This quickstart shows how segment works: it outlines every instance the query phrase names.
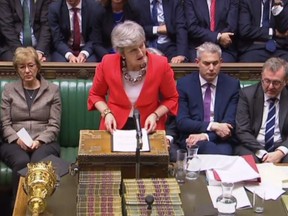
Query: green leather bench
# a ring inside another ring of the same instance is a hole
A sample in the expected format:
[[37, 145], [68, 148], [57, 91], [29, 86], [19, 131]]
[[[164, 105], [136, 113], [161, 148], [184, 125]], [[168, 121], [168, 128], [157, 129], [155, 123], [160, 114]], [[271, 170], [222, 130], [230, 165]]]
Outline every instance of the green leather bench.
[[[78, 153], [79, 137], [79, 131], [82, 129], [98, 129], [100, 121], [100, 115], [98, 111], [90, 112], [87, 109], [87, 101], [89, 89], [90, 89], [92, 84], [92, 80], [72, 79], [62, 80], [50, 80], [54, 83], [60, 86], [60, 89], [62, 101], [62, 109], [61, 128], [59, 136], [59, 142], [61, 146], [61, 158], [67, 161], [71, 162], [75, 162]], [[10, 185], [11, 179], [11, 170], [2, 162], [0, 162], [0, 186]], [[2, 92], [4, 85], [13, 80], [0, 80], [0, 91]]]

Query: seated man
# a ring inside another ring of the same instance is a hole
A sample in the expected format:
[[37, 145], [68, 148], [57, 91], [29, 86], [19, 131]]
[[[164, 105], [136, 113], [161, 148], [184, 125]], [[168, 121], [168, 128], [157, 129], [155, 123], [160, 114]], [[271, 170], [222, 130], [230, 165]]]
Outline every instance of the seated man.
[[263, 65], [261, 82], [257, 84], [244, 88], [240, 91], [240, 95], [236, 117], [236, 133], [239, 140], [239, 144], [235, 149], [235, 153], [238, 155], [245, 155], [249, 154], [253, 155], [256, 162], [288, 162], [288, 139], [288, 120], [287, 116], [288, 110], [288, 91], [286, 85], [288, 70], [287, 62], [282, 59], [273, 57], [267, 60]]
[[46, 61], [49, 54], [50, 48], [51, 36], [47, 17], [48, 11], [49, 0], [40, 0], [34, 1], [22, 0], [14, 1], [8, 0], [0, 1], [0, 28], [1, 32], [0, 43], [0, 60], [5, 61], [12, 61], [15, 50], [19, 47], [33, 46], [36, 50], [40, 61]]
[[148, 46], [159, 49], [168, 59], [169, 62], [174, 63], [181, 63], [187, 61], [188, 45], [187, 32], [184, 13], [183, 6], [180, 1], [176, 0], [169, 1], [141, 0], [143, 1], [135, 0], [130, 0], [129, 3], [131, 7], [133, 13], [138, 15], [135, 21], [139, 23], [144, 29]]
[[237, 56], [236, 37], [235, 35], [237, 30], [238, 10], [238, 0], [223, 0], [219, 1], [213, 0], [184, 0], [184, 8], [187, 25], [188, 36], [189, 44], [189, 57], [193, 62], [196, 57], [196, 50], [195, 48], [205, 42], [211, 42], [219, 44], [222, 50], [222, 58], [224, 62], [237, 62]]
[[221, 64], [222, 60], [221, 55], [221, 48], [217, 45], [210, 42], [206, 42], [197, 48], [197, 55], [196, 62], [199, 68], [199, 72], [195, 72], [180, 79], [177, 83], [177, 87], [179, 95], [179, 111], [176, 119], [180, 137], [180, 147], [183, 148], [189, 147], [197, 144], [199, 147], [198, 153], [203, 154], [221, 154], [232, 155], [232, 147], [229, 138], [231, 138], [235, 124], [235, 118], [240, 86], [239, 80], [237, 80], [225, 74], [220, 73]]
[[239, 55], [239, 62], [264, 62], [271, 57], [279, 57], [288, 60], [288, 49], [287, 36], [285, 39], [285, 32], [283, 28], [287, 27], [287, 5], [288, 1], [274, 0], [259, 0], [255, 1], [247, 0], [241, 0], [239, 6], [238, 33], [239, 41], [238, 45]]
[[95, 16], [97, 7], [95, 0], [60, 0], [52, 2], [49, 6], [49, 11], [48, 16], [49, 24], [51, 29], [54, 48], [52, 55], [52, 61], [61, 62], [65, 62], [67, 61], [73, 63], [92, 62], [96, 62], [96, 58], [94, 52], [93, 42], [94, 32], [94, 20], [93, 16]]

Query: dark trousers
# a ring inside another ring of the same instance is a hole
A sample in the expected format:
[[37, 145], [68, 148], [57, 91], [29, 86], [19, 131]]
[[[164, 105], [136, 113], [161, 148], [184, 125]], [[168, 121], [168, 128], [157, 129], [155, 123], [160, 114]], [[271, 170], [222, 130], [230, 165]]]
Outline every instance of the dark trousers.
[[18, 171], [26, 167], [29, 162], [38, 162], [42, 159], [52, 154], [56, 156], [60, 156], [60, 147], [59, 143], [55, 142], [50, 143], [41, 145], [38, 149], [32, 152], [27, 152], [22, 149], [18, 144], [14, 143], [8, 144], [10, 143], [2, 143], [0, 146], [0, 157], [5, 164], [12, 169], [12, 205], [14, 205], [15, 199], [16, 197], [19, 180], [20, 175], [19, 177]]
[[232, 150], [232, 145], [229, 143], [221, 142], [223, 143], [216, 143], [209, 141], [200, 141], [196, 144], [199, 146], [198, 153], [199, 154], [215, 154], [228, 155], [232, 155], [233, 151]]
[[268, 58], [275, 57], [279, 57], [285, 59], [287, 62], [288, 60], [288, 51], [283, 49], [278, 49], [273, 53], [272, 53], [268, 51], [264, 49], [266, 48], [261, 48], [263, 49], [259, 49], [249, 50], [239, 55], [239, 62], [265, 62]]

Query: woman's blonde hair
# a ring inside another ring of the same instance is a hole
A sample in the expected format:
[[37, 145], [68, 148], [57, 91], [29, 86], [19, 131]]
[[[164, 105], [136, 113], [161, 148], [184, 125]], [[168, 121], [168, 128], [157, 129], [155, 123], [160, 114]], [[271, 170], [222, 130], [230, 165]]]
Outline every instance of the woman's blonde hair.
[[16, 71], [18, 71], [18, 66], [24, 62], [26, 62], [28, 60], [33, 59], [37, 66], [39, 72], [41, 68], [41, 63], [38, 57], [38, 55], [36, 51], [33, 47], [18, 47], [15, 52], [14, 55], [13, 61], [13, 65]]

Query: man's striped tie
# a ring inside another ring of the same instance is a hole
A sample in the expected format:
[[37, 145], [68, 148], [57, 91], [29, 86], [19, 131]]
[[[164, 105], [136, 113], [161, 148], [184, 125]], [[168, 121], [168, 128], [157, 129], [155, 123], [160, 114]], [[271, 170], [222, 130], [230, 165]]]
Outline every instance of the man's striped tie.
[[267, 118], [266, 122], [265, 135], [265, 149], [269, 152], [274, 150], [274, 132], [275, 126], [276, 112], [276, 108], [275, 104], [276, 98], [272, 98], [270, 99], [269, 100], [269, 109]]

